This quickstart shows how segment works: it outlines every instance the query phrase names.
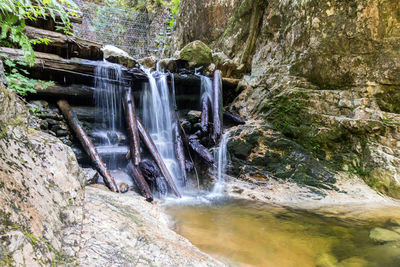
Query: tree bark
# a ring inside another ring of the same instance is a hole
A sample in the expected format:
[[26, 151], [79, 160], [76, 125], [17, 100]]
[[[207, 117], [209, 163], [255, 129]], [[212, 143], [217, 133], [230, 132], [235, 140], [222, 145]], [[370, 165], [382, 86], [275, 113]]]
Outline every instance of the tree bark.
[[[42, 46], [44, 45], [35, 46], [35, 50], [38, 49], [41, 51], [46, 52], [52, 47], [62, 48], [64, 51], [63, 53], [67, 58], [76, 57], [94, 60], [99, 60], [103, 58], [103, 51], [101, 50], [102, 46], [101, 44], [79, 38], [71, 36], [68, 36], [62, 33], [41, 29], [35, 27], [27, 26], [26, 25], [25, 32], [29, 38], [34, 39], [46, 38], [51, 41], [49, 44]], [[59, 56], [63, 56], [60, 53]]]
[[174, 138], [174, 142], [175, 152], [180, 168], [182, 176], [182, 185], [186, 187], [187, 179], [187, 175], [185, 163], [186, 162], [185, 157], [183, 142], [180, 131], [179, 119], [175, 111], [174, 114], [173, 130]]
[[142, 196], [146, 198], [147, 201], [151, 202], [153, 199], [153, 197], [150, 188], [142, 174], [140, 170], [130, 161], [128, 165], [128, 167], [137, 185]]
[[100, 156], [97, 151], [88, 135], [85, 132], [79, 123], [78, 119], [76, 117], [67, 101], [63, 100], [59, 100], [57, 103], [60, 109], [73, 130], [80, 141], [83, 147], [86, 152], [90, 157], [96, 168], [102, 176], [106, 185], [111, 191], [115, 192], [119, 191], [114, 179], [111, 175], [108, 169]]
[[218, 141], [222, 134], [222, 80], [222, 76], [221, 71], [217, 70], [214, 72], [213, 87], [213, 131], [212, 138], [214, 143], [217, 144]]
[[207, 97], [203, 97], [202, 101], [202, 105], [201, 122], [201, 130], [205, 133], [209, 132], [208, 131], [209, 119], [209, 107], [211, 106], [210, 99]]
[[167, 168], [158, 151], [156, 146], [153, 141], [150, 135], [144, 127], [144, 126], [138, 118], [137, 120], [139, 133], [143, 142], [146, 146], [151, 154], [155, 162], [156, 162], [165, 178], [169, 186], [173, 192], [177, 197], [181, 197], [181, 195], [178, 190]]
[[207, 148], [202, 145], [196, 137], [197, 136], [190, 136], [188, 141], [191, 148], [194, 152], [196, 152], [199, 157], [205, 162], [210, 165], [214, 164], [215, 160], [213, 156]]
[[125, 90], [125, 106], [126, 120], [128, 125], [127, 126], [130, 139], [130, 153], [133, 161], [136, 166], [140, 163], [141, 159], [140, 150], [140, 141], [139, 137], [137, 121], [136, 117], [135, 110], [134, 100], [132, 95], [132, 91], [131, 87], [127, 87]]

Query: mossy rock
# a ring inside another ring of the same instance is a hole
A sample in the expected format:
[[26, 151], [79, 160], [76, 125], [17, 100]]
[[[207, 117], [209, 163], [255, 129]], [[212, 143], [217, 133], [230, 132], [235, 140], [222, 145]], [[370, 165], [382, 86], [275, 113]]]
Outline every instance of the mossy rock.
[[208, 65], [212, 63], [212, 52], [210, 48], [205, 44], [198, 40], [193, 42], [192, 42], [187, 45], [181, 50], [180, 54], [180, 58], [186, 60], [190, 62], [194, 65], [197, 66], [203, 66]]

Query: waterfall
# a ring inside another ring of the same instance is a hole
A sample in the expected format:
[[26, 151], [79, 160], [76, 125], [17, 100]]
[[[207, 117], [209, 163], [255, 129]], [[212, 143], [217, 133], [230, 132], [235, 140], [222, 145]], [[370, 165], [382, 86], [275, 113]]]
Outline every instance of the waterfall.
[[182, 176], [175, 153], [173, 131], [173, 120], [174, 104], [170, 95], [166, 74], [159, 71], [150, 72], [150, 70], [144, 70], [147, 74], [149, 83], [145, 85], [144, 89], [141, 94], [140, 109], [143, 123], [150, 134], [160, 154], [172, 176], [176, 184], [179, 185], [182, 180]]
[[123, 77], [121, 65], [105, 62], [98, 63], [95, 69], [95, 86], [94, 99], [97, 110], [96, 117], [96, 122], [100, 124], [100, 128], [91, 133], [92, 136], [97, 137], [99, 143], [97, 149], [103, 155], [105, 163], [109, 169], [116, 169], [118, 164], [116, 154], [121, 154], [123, 148], [119, 147], [119, 143], [123, 135], [121, 132], [123, 129], [123, 124], [122, 87], [121, 83]]
[[221, 139], [219, 146], [214, 152], [214, 156], [217, 162], [214, 172], [216, 177], [216, 182], [212, 190], [212, 194], [216, 194], [218, 195], [222, 194], [224, 189], [225, 183], [226, 167], [228, 158], [227, 153], [227, 138], [228, 140], [227, 134], [224, 134]]
[[212, 106], [213, 100], [213, 85], [212, 80], [208, 77], [201, 75], [200, 74], [201, 81], [200, 100], [201, 102], [205, 96], [206, 97], [209, 98], [211, 105], [212, 108], [213, 104]]
[[122, 116], [122, 85], [118, 82], [122, 81], [122, 70], [121, 65], [105, 62], [101, 62], [96, 66], [95, 71], [95, 93], [94, 95], [96, 107], [98, 107], [99, 111], [96, 117], [97, 121], [103, 123], [106, 128], [110, 130], [115, 131], [122, 128], [122, 124], [121, 120]]

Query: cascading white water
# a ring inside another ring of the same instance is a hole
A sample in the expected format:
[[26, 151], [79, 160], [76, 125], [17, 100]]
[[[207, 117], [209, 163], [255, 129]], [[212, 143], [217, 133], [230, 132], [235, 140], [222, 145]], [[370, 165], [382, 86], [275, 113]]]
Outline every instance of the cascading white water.
[[118, 166], [117, 161], [116, 154], [120, 153], [119, 141], [122, 135], [121, 131], [123, 127], [122, 88], [123, 75], [121, 65], [104, 61], [98, 63], [95, 69], [95, 89], [94, 98], [96, 107], [98, 111], [96, 114], [96, 121], [101, 124], [101, 128], [93, 132], [91, 136], [99, 136], [98, 149], [103, 155], [107, 155], [105, 162], [109, 169], [114, 169]]
[[96, 117], [98, 122], [102, 122], [108, 130], [116, 131], [117, 129], [121, 129], [122, 125], [122, 120], [121, 122], [122, 114], [122, 89], [121, 82], [123, 77], [121, 65], [117, 64], [109, 63], [104, 61], [98, 64], [95, 69], [95, 86], [96, 90], [94, 95], [96, 107], [98, 107], [99, 111]]
[[203, 98], [205, 97], [209, 98], [211, 105], [212, 108], [213, 104], [212, 106], [213, 100], [213, 87], [212, 80], [208, 77], [201, 75], [199, 75], [201, 79], [201, 88], [200, 92], [201, 96], [200, 99], [202, 103]]
[[219, 146], [214, 152], [214, 156], [216, 160], [216, 165], [214, 170], [216, 178], [216, 182], [212, 190], [212, 194], [216, 194], [218, 195], [222, 194], [225, 186], [225, 180], [227, 161], [228, 161], [227, 144], [228, 135], [226, 132], [222, 137]]
[[179, 185], [183, 179], [175, 153], [173, 134], [173, 105], [169, 90], [166, 74], [159, 71], [152, 72], [149, 70], [145, 70], [149, 82], [142, 91], [140, 105], [143, 123], [150, 134], [160, 154], [172, 176], [176, 184]]

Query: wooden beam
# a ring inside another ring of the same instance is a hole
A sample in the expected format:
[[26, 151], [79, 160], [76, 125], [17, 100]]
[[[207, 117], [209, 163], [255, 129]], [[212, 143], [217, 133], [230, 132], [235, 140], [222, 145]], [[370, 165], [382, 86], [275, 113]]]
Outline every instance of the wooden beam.
[[106, 185], [111, 191], [115, 192], [119, 191], [114, 179], [97, 151], [90, 138], [86, 133], [80, 124], [76, 116], [67, 101], [63, 100], [59, 100], [57, 103], [64, 116], [80, 141], [84, 149], [91, 159], [96, 168], [104, 179], [103, 179]]
[[169, 186], [175, 195], [180, 198], [181, 196], [174, 182], [172, 177], [160, 155], [157, 148], [152, 139], [150, 135], [147, 131], [144, 126], [138, 118], [137, 120], [139, 133], [141, 138], [143, 142], [146, 146], [155, 161], [159, 167]]

